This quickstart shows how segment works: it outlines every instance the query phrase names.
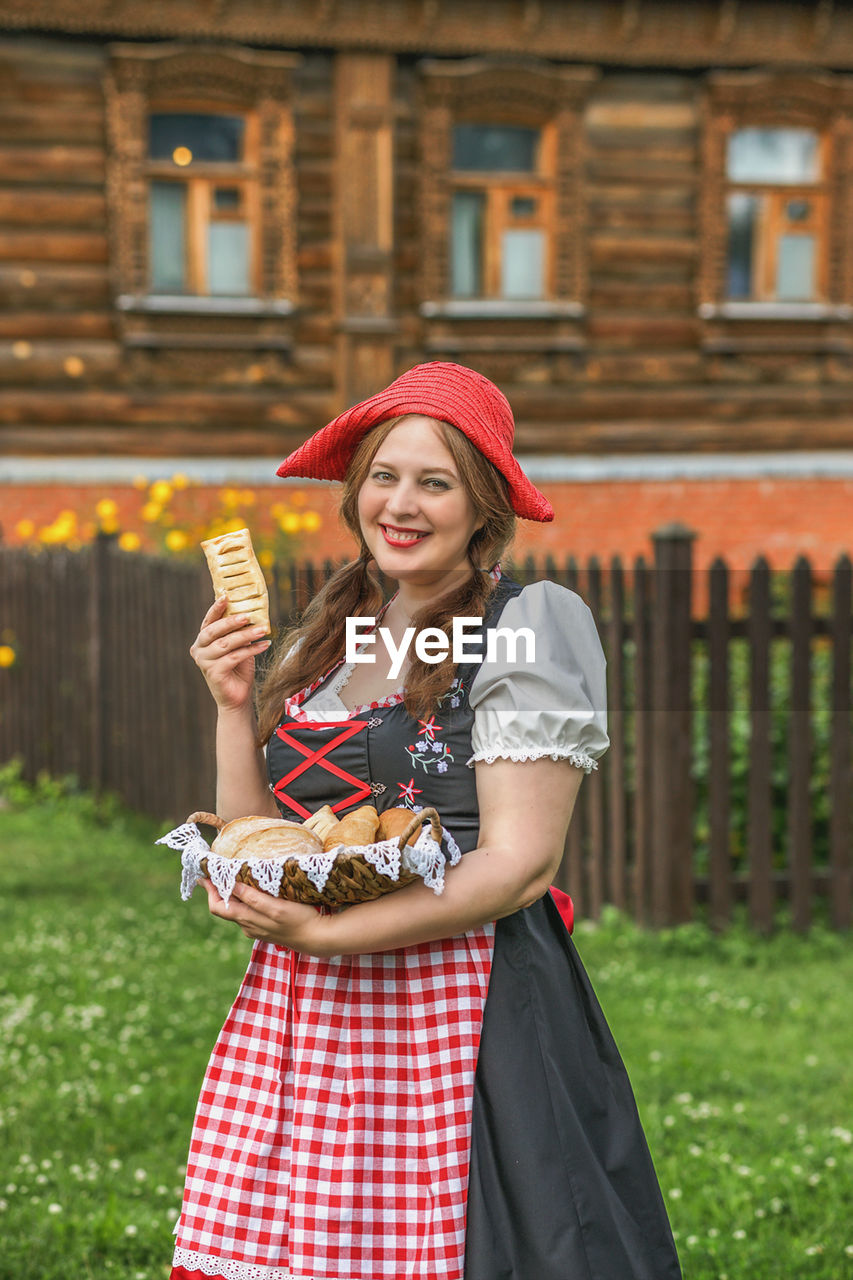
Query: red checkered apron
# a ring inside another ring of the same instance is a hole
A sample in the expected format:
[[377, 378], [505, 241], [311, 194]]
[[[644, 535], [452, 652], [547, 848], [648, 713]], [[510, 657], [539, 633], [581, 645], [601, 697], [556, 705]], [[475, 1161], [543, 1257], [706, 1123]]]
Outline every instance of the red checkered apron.
[[381, 954], [318, 959], [256, 942], [243, 984], [210, 1059], [195, 1119], [172, 1280], [213, 1276], [228, 1280], [462, 1280], [474, 1079], [493, 950], [493, 924], [458, 937]]

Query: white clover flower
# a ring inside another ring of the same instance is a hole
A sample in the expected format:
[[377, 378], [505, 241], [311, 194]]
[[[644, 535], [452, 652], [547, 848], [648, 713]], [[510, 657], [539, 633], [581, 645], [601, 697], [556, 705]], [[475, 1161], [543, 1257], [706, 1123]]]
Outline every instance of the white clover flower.
[[691, 1235], [686, 1238], [686, 1244], [690, 1247], [695, 1247], [699, 1242], [699, 1237], [695, 1235]]
[[682, 1190], [679, 1188], [673, 1188], [667, 1193], [671, 1199], [680, 1199], [682, 1196]]
[[830, 1156], [825, 1159], [824, 1163], [827, 1168], [835, 1168], [837, 1163], [836, 1159]]
[[50, 1214], [57, 1214], [62, 1212], [62, 1206], [57, 1203], [52, 1203], [47, 1206], [47, 1212]]
[[137, 1169], [134, 1173], [134, 1179], [139, 1182], [145, 1181], [148, 1175], [146, 1171], [142, 1169]]
[[138, 1229], [136, 1225], [132, 1224], [128, 1224], [124, 1230], [124, 1234], [129, 1237], [137, 1236], [138, 1232]]
[[719, 1229], [715, 1227], [709, 1228], [707, 1233], [709, 1238], [716, 1238], [719, 1234]]
[[745, 1239], [747, 1234], [745, 1230], [741, 1229], [737, 1229], [732, 1233], [734, 1239], [741, 1240]]

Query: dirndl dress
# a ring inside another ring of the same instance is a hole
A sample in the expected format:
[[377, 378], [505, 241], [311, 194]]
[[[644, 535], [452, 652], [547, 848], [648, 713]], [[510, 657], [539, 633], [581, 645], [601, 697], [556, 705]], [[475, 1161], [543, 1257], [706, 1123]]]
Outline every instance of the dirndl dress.
[[[210, 1058], [195, 1117], [171, 1280], [591, 1280], [676, 1280], [681, 1275], [667, 1217], [625, 1069], [556, 903], [550, 893], [531, 907], [456, 937], [379, 954], [316, 958], [267, 943], [255, 942], [245, 978]], [[350, 713], [337, 695], [350, 670], [342, 666], [290, 699], [266, 752], [271, 786], [283, 817], [300, 821], [328, 802], [339, 816], [358, 805], [435, 807], [463, 855], [478, 843], [475, 761], [562, 757], [589, 771], [607, 747], [603, 653], [590, 612], [576, 594], [547, 582], [523, 589], [503, 576], [492, 594], [483, 628], [530, 626], [536, 636], [536, 662], [501, 659], [464, 663], [433, 717], [415, 722], [397, 694]]]

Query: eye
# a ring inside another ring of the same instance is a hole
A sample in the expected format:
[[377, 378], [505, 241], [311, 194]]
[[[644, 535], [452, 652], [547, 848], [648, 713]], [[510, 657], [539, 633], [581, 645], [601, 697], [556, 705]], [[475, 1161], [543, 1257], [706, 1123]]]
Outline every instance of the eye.
[[390, 472], [383, 470], [377, 470], [371, 473], [371, 479], [379, 481], [382, 481], [393, 478]]
[[445, 481], [436, 477], [431, 477], [424, 481], [425, 485], [434, 487], [439, 490], [448, 490], [451, 486]]

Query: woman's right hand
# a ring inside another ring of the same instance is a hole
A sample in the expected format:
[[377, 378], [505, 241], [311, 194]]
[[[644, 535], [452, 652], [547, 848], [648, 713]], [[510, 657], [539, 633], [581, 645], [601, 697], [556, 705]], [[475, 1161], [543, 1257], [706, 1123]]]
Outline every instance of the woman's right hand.
[[248, 619], [243, 616], [225, 616], [227, 597], [220, 596], [205, 615], [198, 635], [190, 648], [190, 653], [201, 672], [220, 710], [233, 711], [242, 710], [249, 702], [255, 671], [255, 655], [264, 652], [271, 642], [265, 635], [264, 628], [247, 625]]

